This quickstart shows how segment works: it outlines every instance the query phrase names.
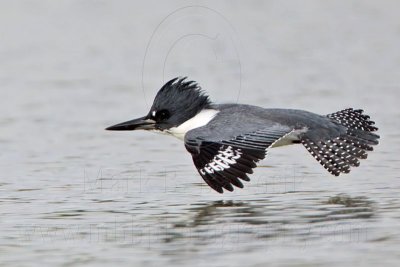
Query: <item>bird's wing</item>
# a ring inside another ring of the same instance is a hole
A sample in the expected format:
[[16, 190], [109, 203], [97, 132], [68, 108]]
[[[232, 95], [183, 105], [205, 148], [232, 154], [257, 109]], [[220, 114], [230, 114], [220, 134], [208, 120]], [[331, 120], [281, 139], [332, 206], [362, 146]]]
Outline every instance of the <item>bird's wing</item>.
[[[202, 177], [208, 185], [219, 193], [223, 193], [223, 188], [233, 192], [233, 185], [242, 189], [243, 185], [240, 180], [249, 181], [247, 174], [253, 173], [252, 169], [256, 167], [256, 163], [261, 160], [266, 156], [267, 150], [270, 147], [276, 142], [292, 132], [292, 128], [280, 125], [274, 124], [269, 127], [267, 125], [258, 130], [250, 130], [234, 136], [228, 131], [218, 138], [211, 136], [210, 131], [208, 133], [204, 129], [198, 128], [188, 132], [185, 137], [185, 147], [192, 155], [195, 166]], [[235, 131], [235, 127], [230, 127], [231, 131]]]

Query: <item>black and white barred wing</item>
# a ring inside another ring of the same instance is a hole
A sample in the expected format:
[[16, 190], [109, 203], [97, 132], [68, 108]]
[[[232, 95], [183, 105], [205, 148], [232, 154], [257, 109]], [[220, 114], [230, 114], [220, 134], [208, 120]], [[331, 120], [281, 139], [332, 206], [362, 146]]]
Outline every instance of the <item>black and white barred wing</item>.
[[233, 191], [233, 185], [240, 188], [244, 188], [241, 180], [250, 181], [247, 175], [253, 173], [252, 169], [256, 167], [256, 163], [266, 157], [267, 149], [279, 140], [291, 132], [291, 129], [285, 129], [283, 130], [261, 130], [237, 136], [228, 140], [212, 141], [208, 141], [200, 137], [190, 137], [185, 139], [185, 147], [192, 155], [194, 164], [202, 177], [208, 185], [219, 193], [223, 193], [223, 189]]
[[375, 122], [370, 120], [368, 115], [363, 114], [363, 110], [350, 108], [327, 115], [329, 119], [347, 128], [346, 129], [345, 133], [330, 139], [325, 140], [321, 138], [317, 139], [307, 134], [300, 140], [313, 157], [317, 159], [320, 164], [332, 174], [336, 176], [340, 175], [342, 173], [349, 173], [352, 167], [358, 167], [360, 164], [360, 159], [367, 159], [367, 152], [373, 150], [373, 146], [379, 143], [379, 136], [375, 132], [379, 129], [374, 126]]

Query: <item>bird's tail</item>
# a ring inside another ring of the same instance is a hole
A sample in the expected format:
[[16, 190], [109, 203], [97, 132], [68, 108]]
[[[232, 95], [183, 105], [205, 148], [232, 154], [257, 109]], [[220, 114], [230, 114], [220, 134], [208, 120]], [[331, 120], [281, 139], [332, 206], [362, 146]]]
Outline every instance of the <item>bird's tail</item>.
[[332, 174], [336, 176], [341, 174], [350, 172], [350, 167], [356, 167], [360, 164], [359, 159], [367, 159], [367, 151], [373, 151], [373, 145], [378, 145], [379, 135], [372, 133], [378, 130], [378, 129], [368, 115], [363, 114], [363, 110], [355, 110], [350, 108], [326, 115], [330, 120], [347, 128], [346, 133], [329, 140], [314, 140], [316, 139], [306, 135], [300, 140], [306, 148], [320, 163], [320, 164]]

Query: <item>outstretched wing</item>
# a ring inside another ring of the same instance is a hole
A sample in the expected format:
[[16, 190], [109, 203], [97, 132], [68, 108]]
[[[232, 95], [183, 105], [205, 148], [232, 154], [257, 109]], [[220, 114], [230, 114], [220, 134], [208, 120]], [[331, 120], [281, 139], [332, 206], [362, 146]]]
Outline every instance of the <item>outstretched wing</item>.
[[212, 138], [210, 142], [208, 138], [201, 135], [201, 131], [192, 130], [185, 137], [185, 147], [192, 155], [195, 166], [202, 177], [208, 185], [219, 193], [223, 193], [223, 189], [233, 191], [233, 185], [242, 189], [244, 184], [239, 180], [249, 181], [247, 174], [251, 174], [256, 166], [256, 163], [264, 158], [267, 153], [267, 149], [294, 130], [288, 127], [274, 127], [271, 129], [265, 129], [244, 133], [224, 140], [224, 138], [218, 139]]

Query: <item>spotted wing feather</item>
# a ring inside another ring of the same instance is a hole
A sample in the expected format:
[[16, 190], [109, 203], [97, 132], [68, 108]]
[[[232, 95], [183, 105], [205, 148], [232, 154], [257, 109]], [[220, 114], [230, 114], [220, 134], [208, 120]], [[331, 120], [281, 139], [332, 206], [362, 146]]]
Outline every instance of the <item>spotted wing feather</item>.
[[328, 114], [327, 117], [335, 121], [348, 128], [360, 130], [368, 132], [373, 132], [378, 130], [378, 128], [374, 126], [375, 122], [370, 120], [370, 116], [363, 114], [363, 110], [359, 109], [348, 108], [334, 113]]
[[323, 135], [318, 138], [307, 133], [302, 137], [301, 142], [305, 147], [318, 162], [333, 175], [337, 176], [343, 173], [349, 173], [352, 167], [358, 167], [360, 164], [360, 159], [367, 159], [367, 151], [373, 151], [373, 145], [377, 145], [379, 142], [379, 135], [372, 133], [379, 129], [373, 125], [375, 124], [368, 115], [364, 115], [362, 110], [355, 110], [350, 108], [327, 115], [328, 118], [337, 123], [345, 127], [344, 133], [334, 138], [330, 138], [326, 140]]
[[247, 175], [253, 173], [252, 169], [256, 167], [256, 163], [263, 159], [266, 155], [267, 149], [280, 139], [292, 131], [284, 130], [261, 130], [250, 133], [239, 135], [233, 138], [227, 140], [213, 141], [207, 141], [201, 138], [189, 138], [185, 140], [185, 147], [192, 155], [194, 164], [202, 177], [209, 186], [219, 193], [223, 193], [223, 189], [230, 191], [234, 190], [233, 186], [243, 188], [242, 181], [251, 181]]

